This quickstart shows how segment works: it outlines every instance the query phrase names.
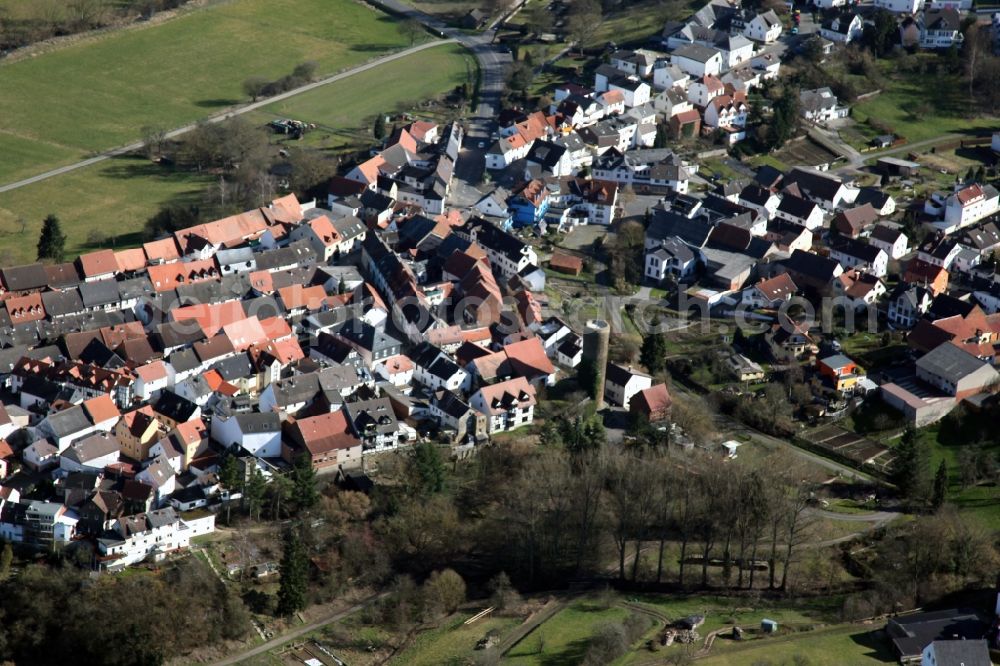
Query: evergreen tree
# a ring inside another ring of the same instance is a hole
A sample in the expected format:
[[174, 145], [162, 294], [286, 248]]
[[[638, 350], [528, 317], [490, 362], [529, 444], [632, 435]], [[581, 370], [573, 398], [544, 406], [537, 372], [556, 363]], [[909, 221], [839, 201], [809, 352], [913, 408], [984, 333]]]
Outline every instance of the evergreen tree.
[[[234, 456], [228, 452], [223, 455], [220, 465], [219, 480], [223, 487], [229, 492], [230, 496], [236, 492], [241, 492], [243, 480], [241, 470], [239, 464]], [[231, 500], [226, 500], [226, 513], [227, 511], [226, 523], [230, 524], [231, 506]]]
[[946, 463], [943, 459], [939, 465], [934, 480], [932, 496], [932, 506], [935, 510], [940, 508], [944, 504], [946, 497], [948, 480]]
[[444, 489], [445, 477], [444, 463], [437, 446], [430, 442], [423, 442], [413, 447], [411, 457], [411, 461], [417, 485], [422, 494], [431, 494], [440, 492]]
[[304, 547], [296, 530], [290, 530], [285, 534], [282, 559], [280, 565], [280, 585], [278, 593], [277, 614], [284, 616], [290, 616], [306, 607], [307, 569], [307, 560]]
[[312, 508], [319, 502], [320, 496], [316, 486], [316, 475], [309, 456], [301, 453], [295, 460], [295, 464], [292, 473], [293, 486], [291, 491], [291, 495], [296, 511], [300, 512]]
[[11, 544], [8, 542], [3, 545], [2, 553], [0, 551], [0, 580], [4, 580], [9, 576], [12, 562], [13, 560], [13, 552]]
[[[643, 340], [640, 352], [640, 361], [647, 369], [650, 373], [654, 374], [659, 372], [665, 368], [665, 358], [667, 351], [667, 345], [663, 333], [655, 331], [647, 335]], [[652, 322], [654, 329], [658, 328], [660, 324], [658, 317]]]
[[587, 358], [583, 358], [578, 366], [577, 382], [581, 390], [585, 392], [589, 398], [596, 399], [598, 390], [598, 372], [595, 364], [593, 360]]
[[381, 141], [386, 135], [386, 123], [384, 114], [379, 113], [376, 117], [373, 128], [373, 134], [374, 138]]
[[62, 231], [59, 219], [54, 214], [50, 214], [45, 218], [37, 245], [37, 257], [39, 260], [50, 259], [57, 263], [63, 260], [66, 237]]
[[657, 123], [657, 129], [653, 147], [658, 149], [667, 148], [669, 144], [669, 135], [666, 123]]
[[904, 433], [899, 444], [894, 448], [895, 458], [892, 464], [891, 477], [903, 498], [912, 501], [918, 499], [922, 494], [925, 483], [926, 459], [915, 430], [909, 426]]
[[253, 518], [256, 512], [256, 519], [259, 520], [262, 506], [267, 489], [267, 483], [260, 471], [255, 466], [252, 471], [245, 490], [250, 518]]

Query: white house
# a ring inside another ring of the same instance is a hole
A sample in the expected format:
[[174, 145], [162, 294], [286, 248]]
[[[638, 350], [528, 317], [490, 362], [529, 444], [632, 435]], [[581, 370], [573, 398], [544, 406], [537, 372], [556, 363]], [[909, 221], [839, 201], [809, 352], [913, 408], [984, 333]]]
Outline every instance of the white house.
[[645, 258], [644, 275], [652, 281], [660, 282], [670, 274], [679, 280], [683, 280], [693, 275], [698, 264], [696, 255], [693, 250], [677, 238], [669, 238], [662, 241], [660, 246], [652, 248], [646, 251]]
[[817, 89], [800, 91], [800, 112], [805, 119], [816, 123], [825, 123], [833, 119], [846, 117], [849, 113], [849, 107], [843, 106], [838, 106], [838, 99], [828, 86]]
[[775, 218], [784, 220], [804, 227], [809, 230], [814, 230], [823, 226], [824, 219], [822, 210], [818, 204], [799, 197], [785, 194], [782, 199], [774, 214]]
[[939, 640], [934, 640], [923, 649], [919, 666], [949, 666], [953, 665], [970, 666], [977, 666], [991, 664], [989, 645], [986, 639], [967, 640], [963, 639]]
[[473, 394], [469, 402], [472, 408], [488, 417], [488, 433], [510, 431], [533, 422], [533, 411], [536, 401], [534, 388], [525, 377], [517, 377], [512, 379], [483, 387]]
[[170, 552], [189, 547], [193, 531], [183, 522], [172, 507], [168, 507], [150, 512], [119, 518], [113, 527], [114, 537], [98, 539], [98, 548], [102, 556], [102, 564], [106, 569], [121, 569], [149, 558], [160, 559]]
[[830, 258], [839, 262], [845, 269], [852, 268], [862, 268], [879, 278], [885, 277], [887, 273], [888, 254], [880, 248], [854, 239], [847, 240], [830, 248]]
[[620, 77], [609, 81], [609, 90], [614, 91], [616, 90], [621, 92], [624, 98], [624, 105], [629, 108], [640, 106], [649, 102], [651, 93], [650, 85], [631, 75], [630, 77]]
[[907, 14], [915, 14], [923, 8], [924, 4], [924, 0], [874, 0], [874, 6], [894, 13]]
[[757, 42], [761, 42], [767, 44], [777, 41], [782, 32], [782, 24], [779, 18], [772, 9], [758, 14], [745, 25], [743, 33], [747, 38]]
[[631, 368], [612, 363], [609, 363], [606, 371], [604, 396], [606, 400], [610, 403], [628, 410], [630, 406], [630, 401], [637, 393], [652, 386], [652, 377]]
[[175, 373], [173, 367], [162, 360], [156, 360], [137, 368], [133, 371], [136, 376], [136, 380], [133, 386], [134, 395], [142, 402], [147, 402], [158, 392], [173, 385]]
[[98, 433], [76, 442], [69, 446], [60, 456], [60, 469], [65, 472], [92, 471], [99, 471], [110, 465], [118, 462], [120, 453], [120, 444], [116, 438], [103, 433]]
[[895, 225], [883, 224], [879, 224], [872, 231], [869, 241], [870, 244], [885, 251], [891, 260], [897, 260], [903, 257], [908, 251], [908, 238], [901, 228]]
[[762, 279], [756, 284], [742, 291], [741, 302], [746, 306], [754, 309], [765, 308], [771, 309], [778, 308], [783, 303], [796, 294], [798, 289], [790, 275], [786, 273], [781, 273], [769, 279]]
[[413, 380], [433, 391], [444, 389], [451, 391], [457, 391], [468, 388], [469, 380], [469, 374], [463, 369], [447, 354], [437, 347], [428, 342], [423, 342], [411, 352], [410, 357], [414, 365]]
[[215, 416], [211, 423], [211, 438], [225, 447], [232, 448], [238, 447], [257, 457], [276, 458], [281, 457], [281, 417], [275, 412], [250, 412], [223, 417]]
[[968, 186], [947, 197], [945, 204], [943, 224], [939, 222], [932, 223], [937, 227], [948, 233], [973, 224], [984, 218], [994, 214], [1000, 211], [1000, 194], [995, 187], [976, 183]]
[[838, 16], [823, 22], [820, 29], [820, 35], [824, 38], [834, 42], [847, 44], [860, 38], [863, 32], [864, 24], [860, 16], [856, 14], [847, 14]]
[[831, 8], [841, 7], [846, 5], [846, 0], [815, 0], [814, 4], [821, 9], [833, 9]]
[[653, 71], [653, 83], [654, 87], [660, 90], [670, 89], [675, 87], [682, 88], [686, 88], [690, 81], [690, 74], [681, 69], [677, 66], [663, 60]]
[[743, 94], [737, 94], [733, 96], [721, 95], [714, 97], [705, 108], [703, 116], [704, 125], [713, 128], [743, 128], [746, 124], [748, 109]]
[[717, 76], [712, 75], [708, 75], [697, 80], [690, 84], [687, 97], [689, 102], [698, 107], [704, 107], [708, 105], [710, 101], [716, 97], [724, 94], [725, 90], [725, 86]]
[[910, 329], [918, 322], [929, 309], [933, 301], [933, 292], [921, 286], [915, 286], [900, 285], [890, 297], [888, 302], [887, 315], [888, 320], [893, 326], [903, 329]]
[[696, 78], [702, 78], [706, 76], [717, 76], [721, 73], [723, 66], [723, 54], [717, 49], [694, 44], [689, 44], [680, 47], [671, 54], [671, 62], [683, 71]]
[[961, 16], [958, 10], [951, 8], [943, 9], [933, 9], [925, 11], [917, 22], [919, 33], [919, 44], [921, 48], [932, 49], [947, 49], [956, 44], [960, 44], [965, 40], [961, 32]]

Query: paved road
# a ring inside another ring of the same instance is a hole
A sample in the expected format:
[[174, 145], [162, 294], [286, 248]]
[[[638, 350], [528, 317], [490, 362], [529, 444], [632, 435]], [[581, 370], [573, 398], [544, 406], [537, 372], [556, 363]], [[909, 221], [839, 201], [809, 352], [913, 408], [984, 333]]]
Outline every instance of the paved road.
[[279, 647], [297, 638], [358, 612], [373, 603], [390, 594], [386, 592], [381, 594], [374, 595], [345, 610], [332, 614], [314, 622], [297, 628], [249, 650], [216, 662], [213, 666], [225, 666], [235, 664]]
[[[495, 118], [500, 109], [505, 82], [507, 65], [512, 62], [511, 55], [503, 51], [495, 44], [496, 26], [506, 18], [519, 10], [523, 3], [517, 5], [504, 16], [499, 18], [484, 31], [473, 34], [450, 27], [441, 20], [414, 9], [400, 0], [377, 0], [381, 4], [397, 14], [417, 21], [465, 46], [475, 55], [479, 64], [480, 74], [479, 103], [474, 116], [466, 122], [466, 137], [454, 174], [468, 185], [473, 186], [482, 180], [485, 153], [490, 144], [490, 137], [495, 126]], [[475, 197], [475, 192], [466, 192], [460, 203], [468, 203], [467, 199]]]
[[[455, 39], [445, 39], [425, 43], [379, 58], [345, 71], [268, 98], [208, 117], [207, 122], [216, 123], [228, 118], [247, 113], [331, 83], [337, 82], [395, 60], [409, 56], [424, 50], [459, 41]], [[141, 149], [143, 142], [137, 142], [111, 149], [95, 156], [76, 163], [50, 170], [34, 176], [0, 186], [0, 193], [6, 192], [38, 182], [104, 161], [108, 159]], [[194, 129], [198, 123], [192, 123], [168, 132], [166, 138], [174, 138]]]

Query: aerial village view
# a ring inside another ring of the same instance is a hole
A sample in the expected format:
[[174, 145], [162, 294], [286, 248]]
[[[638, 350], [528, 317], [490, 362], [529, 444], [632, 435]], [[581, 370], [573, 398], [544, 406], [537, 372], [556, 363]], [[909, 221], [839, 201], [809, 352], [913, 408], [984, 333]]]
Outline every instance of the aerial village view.
[[0, 0], [0, 663], [17, 665], [512, 666], [989, 666], [1000, 661], [1000, 3], [980, 0]]

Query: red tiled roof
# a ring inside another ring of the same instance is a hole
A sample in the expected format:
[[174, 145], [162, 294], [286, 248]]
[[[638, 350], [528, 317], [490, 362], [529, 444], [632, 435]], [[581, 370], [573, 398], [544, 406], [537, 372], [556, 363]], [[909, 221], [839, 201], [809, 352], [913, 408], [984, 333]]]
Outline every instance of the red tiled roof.
[[145, 382], [149, 382], [158, 381], [164, 379], [168, 376], [167, 364], [161, 360], [157, 360], [150, 363], [135, 368], [134, 372]]
[[256, 316], [225, 324], [222, 328], [225, 335], [229, 338], [237, 352], [241, 352], [256, 344], [266, 343], [269, 339], [267, 334]]
[[173, 237], [163, 239], [149, 242], [143, 244], [143, 250], [149, 263], [159, 261], [166, 262], [175, 261], [180, 258], [180, 254], [176, 242]]
[[175, 262], [166, 264], [150, 266], [148, 270], [149, 277], [153, 287], [156, 292], [170, 291], [184, 284], [189, 284], [212, 279], [218, 279], [220, 275], [214, 259], [207, 259], [188, 262]]
[[43, 301], [40, 293], [36, 292], [25, 296], [14, 297], [6, 299], [5, 304], [11, 321], [14, 325], [41, 320], [46, 317]]
[[572, 256], [558, 251], [554, 253], [549, 261], [549, 266], [554, 270], [558, 270], [562, 272], [567, 272], [578, 275], [583, 270], [583, 262], [582, 258]]
[[313, 456], [336, 450], [349, 449], [359, 445], [360, 441], [350, 433], [346, 416], [342, 411], [338, 411], [311, 417], [296, 420], [292, 426], [293, 431], [297, 431], [298, 437], [300, 441]]
[[296, 284], [281, 288], [278, 291], [279, 298], [286, 309], [290, 309], [303, 307], [309, 310], [318, 310], [322, 307], [327, 295], [322, 286], [305, 287]]
[[540, 338], [534, 337], [506, 345], [504, 349], [515, 371], [527, 376], [544, 374], [548, 375], [555, 372], [555, 367], [547, 356]]
[[963, 206], [971, 202], [980, 197], [984, 196], [984, 192], [979, 184], [973, 184], [957, 192], [956, 196], [958, 200]]
[[122, 415], [110, 395], [106, 394], [89, 399], [83, 402], [83, 407], [90, 417], [91, 421], [95, 424], [113, 419], [117, 419]]
[[240, 301], [227, 301], [222, 303], [212, 304], [199, 304], [174, 308], [170, 311], [170, 315], [174, 321], [195, 320], [207, 337], [213, 336], [226, 326], [246, 318], [245, 312]]
[[535, 388], [523, 377], [517, 377], [506, 381], [480, 388], [487, 411], [491, 414], [501, 414], [507, 411], [507, 405], [516, 405], [520, 408], [536, 405]]
[[138, 271], [142, 270], [146, 267], [147, 259], [145, 251], [141, 248], [133, 248], [115, 252], [115, 259], [119, 272], [125, 272]]
[[113, 250], [105, 249], [84, 254], [79, 255], [78, 260], [81, 271], [84, 277], [93, 277], [111, 273], [115, 273], [118, 269], [118, 264]]

